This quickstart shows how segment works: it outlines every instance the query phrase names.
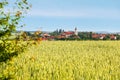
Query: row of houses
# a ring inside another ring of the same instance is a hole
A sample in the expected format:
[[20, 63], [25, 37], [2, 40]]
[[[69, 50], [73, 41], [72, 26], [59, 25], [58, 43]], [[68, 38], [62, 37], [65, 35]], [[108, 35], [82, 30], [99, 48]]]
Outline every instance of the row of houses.
[[[46, 33], [42, 34], [43, 41], [44, 40], [50, 39], [53, 40], [57, 38], [58, 39], [63, 39], [70, 38], [77, 39], [75, 38], [79, 39], [83, 36], [78, 35], [77, 27], [76, 29], [75, 27], [74, 31], [65, 31], [61, 33], [60, 34], [55, 36], [51, 36], [50, 34]], [[109, 38], [111, 40], [116, 40], [117, 38], [118, 37], [113, 34], [104, 34], [100, 33], [102, 34], [95, 33], [91, 33], [91, 35], [88, 35], [92, 37], [92, 39], [96, 39], [99, 40], [97, 39], [103, 40], [107, 38]]]
[[95, 39], [101, 39], [101, 40], [105, 39], [108, 35], [109, 39], [114, 40], [118, 39], [117, 38], [114, 34], [109, 34], [111, 35], [105, 34], [92, 34], [92, 38]]
[[[53, 40], [57, 38], [58, 39], [63, 39], [70, 38], [71, 37], [80, 39], [80, 36], [74, 34], [74, 32], [69, 32], [71, 31], [67, 32], [64, 32], [59, 35], [55, 36], [51, 36], [47, 33], [43, 34], [42, 37], [43, 40], [49, 40], [47, 39]], [[112, 34], [108, 36], [108, 34], [92, 34], [92, 39], [98, 39], [103, 40], [107, 38], [105, 37], [109, 37], [110, 40], [116, 40], [118, 38], [116, 36]]]
[[65, 31], [61, 33], [60, 34], [55, 36], [51, 36], [50, 34], [46, 33], [42, 34], [41, 37], [42, 35], [43, 40], [50, 39], [54, 40], [55, 39], [64, 39], [72, 37], [75, 38], [79, 38], [77, 30], [77, 29], [76, 27], [74, 31]]
[[[58, 40], [65, 39], [84, 39], [81, 37], [85, 34], [87, 34], [87, 38], [88, 37], [87, 39], [91, 39], [98, 40], [99, 39], [103, 40], [107, 38], [112, 39], [110, 40], [115, 40], [119, 37], [117, 36], [116, 36], [113, 34], [103, 34], [93, 33], [89, 34], [89, 32], [83, 33], [79, 32], [79, 35], [76, 27], [74, 30], [75, 31], [66, 31], [62, 32], [59, 34], [52, 36], [54, 35], [49, 35], [51, 34], [47, 32], [43, 32], [41, 33], [40, 31], [32, 32], [30, 35], [30, 32], [28, 36], [28, 32], [23, 32], [21, 33], [25, 40], [28, 39], [35, 39], [39, 38], [37, 39], [41, 38], [43, 40], [53, 40], [60, 39]], [[31, 38], [28, 38], [29, 37]]]

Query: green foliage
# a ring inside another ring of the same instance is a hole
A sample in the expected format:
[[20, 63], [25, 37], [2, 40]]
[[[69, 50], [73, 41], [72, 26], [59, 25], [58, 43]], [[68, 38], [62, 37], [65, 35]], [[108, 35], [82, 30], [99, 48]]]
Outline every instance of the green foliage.
[[61, 29], [58, 30], [58, 29], [50, 33], [51, 36], [55, 36], [59, 35], [65, 31]]
[[[11, 58], [16, 55], [18, 55], [21, 51], [22, 53], [22, 51], [24, 47], [24, 45], [18, 46], [21, 44], [17, 41], [11, 42], [9, 43], [7, 40], [11, 34], [12, 32], [16, 31], [16, 28], [20, 26], [18, 25], [22, 25], [20, 24], [19, 23], [19, 22], [24, 15], [23, 14], [28, 10], [30, 6], [27, 1], [28, 0], [13, 0], [13, 5], [10, 1], [6, 0], [2, 0], [0, 3], [0, 62], [6, 61], [7, 60]], [[9, 7], [10, 5], [10, 9]]]
[[[6, 0], [2, 0], [0, 3], [0, 39], [2, 40], [6, 40], [11, 34], [11, 32], [15, 31], [17, 27], [21, 26], [23, 25], [19, 24], [20, 19], [23, 17], [25, 12], [27, 12], [27, 10], [28, 10], [30, 6], [27, 1], [28, 0], [13, 0], [14, 4], [13, 4]], [[9, 6], [12, 5], [9, 9], [8, 5]], [[13, 9], [10, 9], [11, 8]]]
[[79, 32], [78, 35], [82, 40], [92, 40], [92, 32]]
[[[4, 64], [11, 61], [13, 58], [19, 56], [17, 55], [21, 55], [19, 54], [23, 52], [28, 48], [29, 45], [30, 47], [30, 43], [29, 42], [25, 42], [24, 40], [24, 42], [22, 41], [16, 42], [18, 41], [4, 41], [6, 42], [1, 42], [0, 45], [0, 65], [3, 64]], [[8, 74], [4, 75], [6, 74], [1, 74], [0, 72], [0, 80], [9, 80], [14, 79], [14, 75]], [[4, 68], [3, 69], [4, 71]]]
[[3, 41], [5, 42], [1, 42], [0, 45], [0, 62], [5, 62], [10, 59], [14, 56], [16, 56], [22, 52], [27, 48], [28, 44], [24, 42], [24, 45], [23, 42], [19, 41], [15, 42], [17, 41]]

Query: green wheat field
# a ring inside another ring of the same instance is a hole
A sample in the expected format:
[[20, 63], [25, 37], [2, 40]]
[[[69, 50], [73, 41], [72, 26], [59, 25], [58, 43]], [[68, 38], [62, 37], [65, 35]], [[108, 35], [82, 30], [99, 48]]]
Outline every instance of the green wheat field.
[[25, 52], [21, 54], [16, 57], [14, 57], [9, 61], [6, 63], [1, 63], [0, 66], [0, 76], [3, 75], [11, 76], [13, 79], [14, 80], [120, 80], [120, 41], [42, 41], [41, 43], [37, 45], [31, 46]]

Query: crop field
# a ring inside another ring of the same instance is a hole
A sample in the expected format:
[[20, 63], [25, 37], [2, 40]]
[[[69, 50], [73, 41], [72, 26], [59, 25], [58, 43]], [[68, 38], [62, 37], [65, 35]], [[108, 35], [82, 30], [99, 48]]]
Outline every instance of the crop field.
[[14, 57], [9, 61], [6, 63], [0, 63], [0, 76], [3, 76], [8, 77], [14, 80], [120, 80], [120, 41], [42, 41], [40, 44], [31, 46], [25, 52], [21, 54], [16, 57]]

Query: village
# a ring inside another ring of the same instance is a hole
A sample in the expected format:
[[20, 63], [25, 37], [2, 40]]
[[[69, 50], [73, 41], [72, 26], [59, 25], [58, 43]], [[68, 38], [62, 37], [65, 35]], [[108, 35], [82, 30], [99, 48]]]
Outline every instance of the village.
[[58, 31], [58, 29], [52, 32], [43, 32], [39, 30], [37, 31], [31, 31], [33, 32], [29, 31], [20, 31], [16, 33], [12, 34], [16, 37], [15, 38], [19, 39], [22, 38], [24, 40], [119, 40], [120, 38], [120, 34], [118, 33], [104, 33], [90, 32], [82, 32], [78, 31], [76, 27], [72, 30], [74, 31], [67, 31], [60, 29]]

